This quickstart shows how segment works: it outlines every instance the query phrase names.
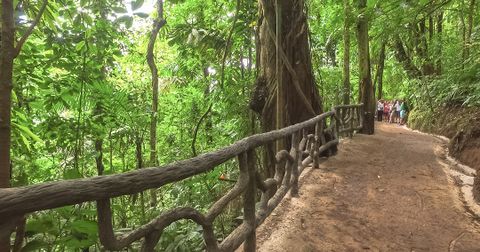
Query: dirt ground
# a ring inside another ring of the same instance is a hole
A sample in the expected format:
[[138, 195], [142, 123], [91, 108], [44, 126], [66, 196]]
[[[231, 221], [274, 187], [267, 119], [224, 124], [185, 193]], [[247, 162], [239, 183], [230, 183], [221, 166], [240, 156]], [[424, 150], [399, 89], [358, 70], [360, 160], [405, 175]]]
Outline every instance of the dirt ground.
[[[281, 204], [257, 231], [257, 251], [275, 252], [282, 251], [308, 252], [313, 251], [480, 251], [480, 227], [478, 220], [464, 202], [462, 191], [458, 186], [464, 185], [471, 188], [472, 179], [461, 172], [453, 170], [444, 154], [445, 142], [435, 137], [411, 131], [402, 127], [382, 123], [377, 125], [376, 134], [372, 136], [357, 135], [342, 142], [337, 156], [331, 158], [321, 164], [321, 169], [306, 170], [301, 181], [300, 198], [285, 198]], [[461, 178], [452, 176], [452, 173], [461, 174]]]

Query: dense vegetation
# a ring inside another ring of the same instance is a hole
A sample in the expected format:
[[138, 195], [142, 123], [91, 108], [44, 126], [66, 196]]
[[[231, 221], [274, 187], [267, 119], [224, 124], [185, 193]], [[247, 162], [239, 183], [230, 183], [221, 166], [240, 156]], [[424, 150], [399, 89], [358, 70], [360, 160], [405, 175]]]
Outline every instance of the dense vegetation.
[[[251, 97], [261, 81], [256, 80], [269, 63], [258, 49], [268, 50], [267, 39], [258, 35], [262, 24], [257, 1], [195, 0], [164, 1], [162, 13], [154, 9], [154, 1], [76, 0], [2, 0], [2, 58], [7, 53], [5, 13], [8, 2], [13, 2], [16, 38], [26, 37], [13, 64], [13, 88], [11, 94], [5, 84], [0, 86], [0, 129], [11, 127], [10, 162], [0, 164], [1, 171], [12, 170], [10, 186], [21, 186], [49, 181], [79, 178], [118, 173], [170, 163], [224, 146], [244, 137], [278, 125], [270, 114], [259, 114], [251, 109]], [[362, 100], [362, 85], [373, 85], [377, 98], [404, 98], [418, 111], [425, 113], [444, 107], [480, 107], [480, 35], [478, 0], [367, 0], [308, 0], [296, 2], [295, 12], [306, 13], [306, 25], [291, 26], [295, 36], [302, 37], [301, 29], [306, 29], [304, 47], [299, 46], [311, 60], [312, 79], [300, 75], [317, 88], [323, 103], [314, 112], [329, 110], [334, 105]], [[145, 194], [117, 198], [112, 201], [116, 229], [121, 232], [145, 222], [172, 206], [193, 205], [204, 210], [229, 187], [231, 183], [218, 180], [219, 176], [235, 179], [237, 172], [235, 164], [227, 163], [210, 173]], [[32, 214], [26, 219], [24, 251], [69, 251], [99, 248], [94, 204], [85, 204]], [[202, 250], [202, 236], [191, 222], [180, 222], [169, 227], [158, 246], [160, 250], [177, 251]], [[216, 225], [219, 240], [228, 234], [241, 211], [233, 204]], [[149, 43], [154, 43], [153, 58], [158, 69], [158, 88], [152, 90], [152, 75], [147, 58]], [[164, 18], [166, 23], [159, 26], [158, 36], [152, 36], [152, 19], [162, 23]], [[2, 61], [1, 77], [6, 75], [6, 61]], [[11, 98], [11, 110], [5, 105], [7, 93]], [[357, 35], [368, 27], [368, 37]], [[11, 121], [2, 120], [10, 110]], [[158, 91], [158, 109], [153, 101]], [[273, 125], [264, 126], [269, 119]]]

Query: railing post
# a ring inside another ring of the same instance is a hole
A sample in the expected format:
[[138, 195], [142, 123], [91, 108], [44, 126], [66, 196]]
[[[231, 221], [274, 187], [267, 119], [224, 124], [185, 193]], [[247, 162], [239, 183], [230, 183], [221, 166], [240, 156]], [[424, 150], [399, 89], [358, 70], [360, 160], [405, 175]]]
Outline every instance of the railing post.
[[256, 252], [256, 232], [255, 199], [256, 195], [255, 164], [255, 152], [253, 148], [246, 153], [247, 159], [248, 173], [249, 179], [246, 191], [244, 197], [244, 223], [251, 228], [251, 232], [247, 236], [244, 245], [244, 252]]
[[332, 117], [330, 122], [335, 124], [332, 126], [332, 134], [334, 139], [339, 139], [339, 121], [337, 113], [337, 109], [335, 109], [335, 113]]
[[295, 132], [292, 136], [292, 152], [294, 156], [294, 161], [292, 165], [292, 172], [293, 180], [291, 190], [291, 195], [294, 197], [298, 197], [298, 188], [299, 170], [302, 163], [302, 150], [300, 150], [299, 141], [300, 143], [300, 136], [301, 136], [300, 132]]
[[353, 137], [354, 127], [354, 120], [355, 122], [354, 117], [355, 113], [354, 112], [355, 108], [354, 107], [350, 107], [352, 108], [349, 108], [350, 126], [349, 137], [351, 138]]
[[322, 121], [315, 123], [315, 131], [313, 147], [313, 157], [312, 155], [313, 161], [313, 168], [315, 169], [319, 168], [319, 140], [320, 142], [319, 132], [320, 130], [319, 123], [322, 123]]
[[[325, 133], [325, 128], [327, 120], [325, 118], [325, 121], [322, 120], [320, 123], [319, 137], [320, 143], [318, 147], [319, 148], [325, 144], [326, 144], [327, 140], [326, 142]], [[319, 157], [321, 153], [319, 151], [318, 155]]]
[[364, 125], [365, 119], [365, 114], [364, 109], [365, 111], [364, 106], [366, 105], [362, 104], [361, 104], [359, 108], [360, 112], [360, 124], [362, 128], [362, 129], [366, 126]]

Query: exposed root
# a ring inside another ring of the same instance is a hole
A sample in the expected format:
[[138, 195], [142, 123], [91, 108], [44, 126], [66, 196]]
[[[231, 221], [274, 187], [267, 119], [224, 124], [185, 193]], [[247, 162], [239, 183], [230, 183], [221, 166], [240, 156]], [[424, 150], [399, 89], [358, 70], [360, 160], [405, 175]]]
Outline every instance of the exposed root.
[[467, 233], [469, 233], [464, 231], [458, 235], [455, 239], [450, 242], [449, 248], [449, 252], [453, 252], [455, 247], [456, 242], [460, 239]]

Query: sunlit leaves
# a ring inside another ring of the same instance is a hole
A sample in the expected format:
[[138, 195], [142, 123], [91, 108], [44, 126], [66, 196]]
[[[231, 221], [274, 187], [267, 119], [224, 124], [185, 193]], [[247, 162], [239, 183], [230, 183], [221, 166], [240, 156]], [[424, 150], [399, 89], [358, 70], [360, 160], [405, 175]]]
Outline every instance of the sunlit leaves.
[[145, 0], [132, 0], [131, 5], [132, 10], [136, 10], [140, 8], [143, 5], [144, 1]]
[[126, 28], [130, 28], [132, 26], [133, 22], [133, 18], [132, 16], [124, 15], [117, 19], [116, 20], [117, 23], [124, 23], [126, 27]]

